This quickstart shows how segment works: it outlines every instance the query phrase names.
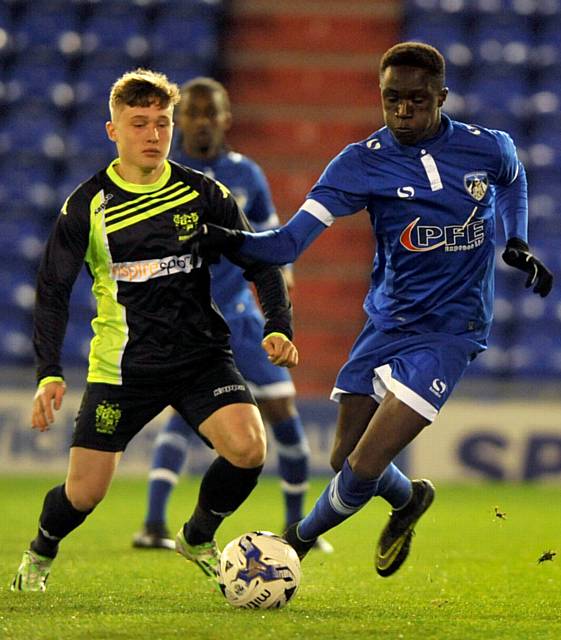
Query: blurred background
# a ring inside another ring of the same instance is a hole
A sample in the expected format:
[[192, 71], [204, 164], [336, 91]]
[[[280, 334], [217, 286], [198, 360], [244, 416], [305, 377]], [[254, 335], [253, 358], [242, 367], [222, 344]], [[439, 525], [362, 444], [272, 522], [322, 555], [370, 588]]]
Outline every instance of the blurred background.
[[[444, 478], [540, 479], [561, 481], [561, 73], [561, 0], [149, 0], [0, 0], [0, 378], [0, 470], [63, 468], [65, 447], [82, 389], [93, 309], [88, 278], [82, 273], [74, 292], [63, 357], [70, 389], [60, 419], [63, 426], [44, 437], [29, 432], [28, 415], [35, 380], [31, 336], [35, 276], [44, 241], [63, 201], [77, 185], [115, 157], [113, 145], [106, 139], [107, 99], [112, 82], [125, 71], [144, 65], [163, 72], [180, 84], [197, 75], [211, 75], [225, 83], [233, 102], [234, 124], [229, 140], [234, 148], [259, 162], [267, 174], [281, 221], [296, 211], [327, 162], [349, 142], [360, 140], [381, 125], [377, 71], [380, 55], [399, 40], [422, 40], [440, 48], [447, 60], [447, 84], [451, 91], [444, 109], [454, 118], [511, 132], [529, 176], [531, 247], [553, 271], [558, 283], [545, 301], [523, 289], [524, 276], [497, 263], [495, 322], [487, 351], [475, 361], [434, 427], [427, 430], [402, 461], [411, 471]], [[302, 364], [294, 371], [300, 406], [312, 445], [314, 471], [325, 472], [336, 407], [327, 400], [333, 381], [365, 319], [362, 307], [374, 250], [368, 217], [360, 214], [341, 221], [310, 248], [296, 264], [295, 323]], [[161, 420], [155, 422], [138, 437], [123, 461], [124, 469], [147, 470], [150, 447]], [[504, 244], [499, 223], [498, 253]]]

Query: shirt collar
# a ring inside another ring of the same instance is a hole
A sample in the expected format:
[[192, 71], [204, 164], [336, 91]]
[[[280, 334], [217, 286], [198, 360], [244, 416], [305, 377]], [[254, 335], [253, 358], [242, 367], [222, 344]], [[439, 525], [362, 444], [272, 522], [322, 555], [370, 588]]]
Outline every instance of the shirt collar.
[[446, 114], [441, 113], [441, 126], [436, 136], [413, 145], [403, 145], [398, 142], [387, 126], [383, 128], [380, 136], [384, 144], [396, 150], [401, 154], [411, 157], [418, 157], [427, 153], [434, 155], [448, 142], [453, 132], [453, 125], [451, 120]]

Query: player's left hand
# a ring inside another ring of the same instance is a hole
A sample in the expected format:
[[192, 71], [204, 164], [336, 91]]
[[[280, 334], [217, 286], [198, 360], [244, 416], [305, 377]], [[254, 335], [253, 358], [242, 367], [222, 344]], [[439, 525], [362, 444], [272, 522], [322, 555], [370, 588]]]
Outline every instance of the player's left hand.
[[287, 337], [280, 333], [275, 332], [268, 335], [263, 339], [262, 344], [263, 349], [267, 352], [269, 361], [278, 366], [283, 366], [289, 368], [295, 367], [298, 363], [299, 358], [297, 349], [293, 343]]
[[526, 288], [534, 286], [533, 291], [542, 297], [546, 297], [551, 291], [553, 284], [553, 275], [543, 263], [531, 253], [527, 244], [523, 241], [517, 238], [510, 238], [507, 243], [505, 250], [502, 255], [504, 262], [508, 265], [526, 272], [528, 276], [525, 284]]

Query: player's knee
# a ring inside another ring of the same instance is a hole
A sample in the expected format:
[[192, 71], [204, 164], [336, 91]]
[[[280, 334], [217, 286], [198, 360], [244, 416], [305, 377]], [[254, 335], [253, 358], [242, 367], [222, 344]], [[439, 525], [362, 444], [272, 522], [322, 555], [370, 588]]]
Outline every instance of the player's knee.
[[232, 465], [244, 468], [253, 468], [264, 464], [266, 453], [266, 441], [264, 431], [257, 429], [249, 429], [229, 447], [229, 451], [225, 452], [225, 456]]
[[79, 511], [89, 511], [94, 509], [104, 498], [107, 492], [107, 488], [103, 487], [90, 487], [86, 486], [82, 487], [77, 487], [67, 486], [66, 490], [67, 496], [72, 506]]

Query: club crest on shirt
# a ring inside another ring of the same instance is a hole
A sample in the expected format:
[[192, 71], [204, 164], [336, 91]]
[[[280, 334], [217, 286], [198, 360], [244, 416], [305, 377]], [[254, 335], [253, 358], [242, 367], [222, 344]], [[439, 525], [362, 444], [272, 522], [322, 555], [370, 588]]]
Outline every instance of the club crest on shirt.
[[486, 195], [489, 185], [488, 174], [482, 171], [480, 172], [475, 172], [469, 173], [464, 176], [464, 185], [469, 194], [477, 201], [481, 201]]

